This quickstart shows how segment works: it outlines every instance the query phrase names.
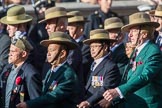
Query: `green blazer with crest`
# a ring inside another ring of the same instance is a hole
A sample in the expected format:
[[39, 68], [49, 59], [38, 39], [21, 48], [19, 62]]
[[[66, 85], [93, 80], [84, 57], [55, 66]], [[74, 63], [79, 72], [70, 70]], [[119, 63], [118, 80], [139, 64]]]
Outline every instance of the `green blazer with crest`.
[[80, 88], [78, 83], [78, 79], [76, 74], [72, 69], [66, 62], [65, 64], [60, 67], [56, 72], [53, 72], [53, 73], [49, 79], [48, 81], [48, 77], [50, 73], [50, 71], [47, 73], [44, 84], [43, 85], [42, 96], [39, 97], [33, 100], [27, 101], [28, 108], [76, 108], [77, 103], [79, 102], [79, 98]]
[[136, 58], [135, 61], [134, 66], [133, 64], [132, 69], [129, 70], [126, 83], [119, 86], [119, 88], [121, 92], [124, 96], [126, 100], [125, 103], [125, 108], [162, 108], [162, 57], [161, 53], [159, 49], [155, 44], [150, 41], [146, 44], [146, 45], [141, 51]]

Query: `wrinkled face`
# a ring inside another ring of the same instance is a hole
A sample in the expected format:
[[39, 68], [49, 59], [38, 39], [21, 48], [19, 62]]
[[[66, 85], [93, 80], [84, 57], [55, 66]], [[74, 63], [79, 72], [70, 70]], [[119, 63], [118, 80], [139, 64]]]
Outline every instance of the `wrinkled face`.
[[22, 54], [22, 50], [21, 50], [15, 46], [11, 44], [9, 53], [8, 62], [13, 64], [16, 65], [20, 63], [21, 62], [22, 62], [23, 55]]
[[15, 33], [18, 29], [18, 25], [7, 25], [7, 30], [10, 38], [11, 37], [12, 38], [15, 34]]
[[91, 43], [90, 46], [91, 57], [94, 58], [96, 58], [103, 49], [102, 47], [104, 46], [102, 44], [98, 42], [93, 42], [95, 43]]
[[115, 29], [110, 30], [108, 31], [110, 39], [112, 39], [116, 40], [118, 37], [118, 35], [120, 31]]
[[112, 4], [112, 0], [98, 0], [98, 2], [100, 6], [102, 11], [106, 13], [110, 10]]
[[47, 59], [49, 63], [51, 63], [55, 60], [56, 60], [60, 49], [60, 45], [56, 44], [50, 44], [48, 47]]
[[128, 37], [129, 39], [133, 45], [136, 45], [138, 37], [138, 35], [141, 35], [139, 33], [140, 31], [138, 27], [132, 27], [129, 32]]
[[59, 31], [64, 32], [66, 31], [66, 27], [67, 27], [64, 22], [64, 21], [61, 20], [61, 18], [55, 18], [53, 19], [47, 20], [46, 23], [46, 29], [48, 33], [48, 34], [52, 34], [51, 33]]
[[67, 29], [69, 32], [70, 36], [72, 36], [76, 34], [76, 31], [77, 27], [73, 25], [69, 25], [68, 24]]
[[161, 25], [155, 30], [159, 31], [162, 31], [162, 17], [155, 17], [155, 20], [154, 21], [159, 23]]

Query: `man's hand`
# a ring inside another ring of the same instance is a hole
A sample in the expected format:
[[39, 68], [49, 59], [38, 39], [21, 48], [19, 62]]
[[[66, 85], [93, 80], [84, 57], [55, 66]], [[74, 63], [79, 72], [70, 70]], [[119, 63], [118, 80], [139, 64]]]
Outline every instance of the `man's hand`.
[[110, 102], [105, 99], [103, 99], [99, 101], [98, 104], [101, 108], [111, 108], [111, 102]]
[[89, 108], [90, 106], [89, 102], [88, 101], [84, 101], [82, 102], [78, 105], [76, 106], [79, 108]]
[[18, 108], [28, 108], [26, 103], [24, 102], [20, 103], [15, 106]]
[[111, 101], [115, 98], [119, 96], [119, 95], [116, 89], [110, 89], [106, 91], [105, 92], [103, 95], [104, 99], [109, 100], [107, 101]]

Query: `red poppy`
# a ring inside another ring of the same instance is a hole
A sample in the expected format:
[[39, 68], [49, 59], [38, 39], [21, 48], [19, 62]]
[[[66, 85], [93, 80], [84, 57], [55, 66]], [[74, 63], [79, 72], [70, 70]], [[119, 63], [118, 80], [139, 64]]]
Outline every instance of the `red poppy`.
[[22, 83], [22, 79], [19, 75], [16, 79], [16, 85], [20, 85]]
[[136, 63], [139, 65], [144, 64], [142, 63], [144, 62], [140, 61]]

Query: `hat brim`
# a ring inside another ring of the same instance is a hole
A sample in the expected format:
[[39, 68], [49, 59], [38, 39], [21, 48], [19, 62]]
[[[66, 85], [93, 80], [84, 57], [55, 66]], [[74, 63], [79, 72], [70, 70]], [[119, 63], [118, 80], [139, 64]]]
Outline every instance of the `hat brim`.
[[14, 20], [16, 21], [12, 20], [14, 21], [9, 21], [7, 20], [7, 16], [6, 16], [2, 18], [1, 19], [1, 23], [6, 24], [19, 24], [28, 22], [32, 21], [33, 17], [29, 15], [26, 14], [25, 17], [25, 19], [21, 20]]
[[142, 22], [140, 23], [128, 24], [122, 27], [121, 30], [125, 32], [129, 32], [130, 28], [134, 27], [135, 26], [142, 25], [146, 25], [157, 28], [158, 26], [159, 28], [160, 24], [156, 22]]
[[40, 21], [39, 22], [39, 23], [43, 23], [46, 22], [46, 21], [51, 19], [63, 17], [68, 17], [66, 18], [74, 17], [71, 15], [61, 15], [57, 16], [52, 16], [48, 18], [44, 19]]
[[104, 39], [101, 38], [99, 39], [88, 39], [83, 41], [83, 43], [89, 45], [94, 42], [99, 41], [104, 41], [108, 43], [112, 43], [117, 41], [112, 39], [108, 39], [102, 38]]
[[77, 46], [75, 43], [67, 41], [63, 41], [59, 40], [60, 41], [56, 40], [44, 40], [40, 42], [40, 44], [46, 47], [48, 47], [50, 43], [51, 44], [63, 44], [67, 46], [69, 50], [72, 50], [78, 47]]
[[68, 22], [68, 24], [75, 23], [86, 23], [91, 21], [85, 20], [83, 21], [72, 21]]

